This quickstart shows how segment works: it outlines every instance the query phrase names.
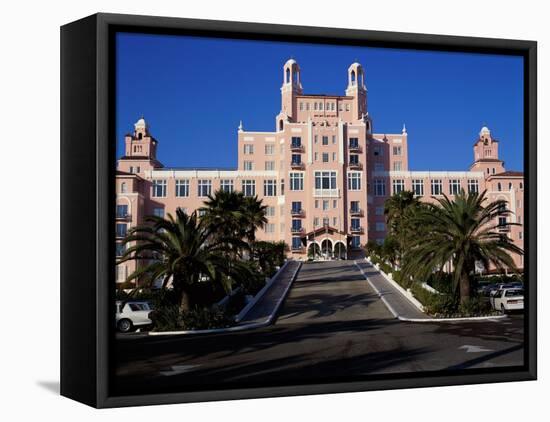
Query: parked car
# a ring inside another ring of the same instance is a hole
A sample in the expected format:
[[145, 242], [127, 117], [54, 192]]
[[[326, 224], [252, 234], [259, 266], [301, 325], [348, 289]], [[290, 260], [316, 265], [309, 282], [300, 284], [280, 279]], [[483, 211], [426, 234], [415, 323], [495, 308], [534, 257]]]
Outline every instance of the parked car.
[[523, 288], [523, 284], [519, 282], [515, 282], [511, 283], [500, 283], [493, 285], [491, 289], [490, 290], [489, 294], [492, 295], [498, 291], [504, 289], [517, 288], [521, 289]]
[[497, 291], [490, 296], [490, 302], [493, 309], [502, 311], [503, 313], [514, 310], [524, 310], [524, 290], [521, 288], [505, 288]]
[[153, 324], [149, 316], [153, 309], [149, 303], [145, 301], [116, 301], [116, 327], [121, 332], [131, 332], [134, 328], [146, 326]]

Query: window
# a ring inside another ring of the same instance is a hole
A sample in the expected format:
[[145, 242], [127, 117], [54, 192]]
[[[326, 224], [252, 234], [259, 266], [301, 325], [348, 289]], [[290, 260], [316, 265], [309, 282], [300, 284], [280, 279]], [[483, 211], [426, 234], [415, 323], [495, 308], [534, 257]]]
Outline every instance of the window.
[[301, 238], [297, 236], [293, 236], [292, 239], [292, 248], [293, 250], [297, 250], [301, 249], [302, 245]]
[[374, 182], [374, 195], [377, 196], [386, 196], [386, 184], [384, 179], [375, 179]]
[[351, 212], [355, 212], [353, 213], [359, 212], [360, 208], [359, 204], [361, 203], [358, 201], [351, 201], [350, 206], [350, 208]]
[[285, 183], [284, 179], [281, 179], [280, 182], [280, 195], [284, 195], [285, 193]]
[[318, 135], [314, 135], [314, 143], [317, 144], [318, 142]]
[[292, 212], [293, 214], [297, 214], [301, 212], [302, 208], [302, 206], [301, 201], [293, 201], [291, 205]]
[[415, 196], [423, 196], [424, 194], [424, 183], [422, 179], [414, 179], [412, 182], [412, 189]]
[[392, 181], [392, 190], [394, 195], [404, 191], [404, 180], [400, 179], [397, 179]]
[[123, 255], [126, 249], [126, 245], [123, 243], [116, 243], [116, 256], [119, 257]]
[[473, 179], [469, 179], [471, 180], [468, 180], [468, 193], [478, 193], [479, 191], [479, 184], [478, 180]]
[[316, 151], [314, 154], [314, 161], [317, 161], [318, 159], [318, 154]]
[[351, 226], [352, 230], [356, 230], [360, 228], [360, 219], [358, 218], [351, 218]]
[[336, 159], [336, 152], [333, 152], [332, 155], [332, 160], [333, 162], [336, 161], [337, 157]]
[[317, 102], [314, 102], [314, 110], [316, 111], [318, 108]]
[[500, 182], [498, 182], [497, 185], [497, 191], [502, 191], [502, 186]]
[[356, 191], [361, 189], [361, 173], [355, 172], [348, 172], [348, 189], [351, 190]]
[[461, 189], [460, 182], [460, 180], [456, 179], [452, 179], [450, 180], [449, 181], [449, 191], [450, 195], [458, 195]]
[[359, 146], [359, 142], [358, 138], [350, 138], [349, 141], [349, 148], [358, 148]]
[[255, 181], [253, 180], [243, 180], [242, 183], [242, 191], [244, 195], [248, 197], [255, 196]]
[[434, 195], [442, 195], [442, 181], [440, 180], [431, 180], [431, 194]]
[[376, 207], [375, 210], [375, 215], [381, 216], [384, 215], [384, 207], [382, 206], [380, 207]]
[[523, 189], [523, 182], [520, 182], [519, 185], [519, 187], [522, 191]]
[[304, 104], [305, 103], [301, 102], [300, 101], [299, 106], [300, 111], [303, 111], [303, 108]]
[[402, 147], [400, 146], [394, 146], [393, 149], [393, 155], [400, 156], [401, 156], [402, 152]]
[[166, 180], [153, 180], [152, 185], [152, 197], [165, 197], [166, 195]]
[[327, 153], [322, 153], [322, 162], [326, 162], [325, 163], [329, 161], [329, 154]]
[[314, 227], [318, 227], [319, 225], [319, 219], [318, 217], [314, 217], [314, 223], [313, 221]]
[[310, 110], [310, 106], [309, 103], [306, 103], [306, 111], [309, 111]]
[[266, 223], [264, 227], [265, 233], [274, 233], [275, 229], [275, 224], [271, 223]]
[[314, 206], [317, 210], [319, 207], [319, 201], [316, 199], [314, 202]]
[[211, 194], [211, 190], [212, 186], [211, 180], [198, 179], [198, 196], [201, 197], [206, 197]]
[[124, 218], [128, 216], [128, 205], [124, 204], [122, 204], [116, 206], [116, 217], [119, 218]]
[[385, 231], [385, 224], [382, 222], [377, 222], [375, 226], [376, 231]]
[[519, 232], [518, 235], [519, 240], [522, 240], [523, 238], [523, 232]]
[[333, 217], [333, 227], [338, 227], [338, 217]]
[[243, 167], [245, 171], [249, 171], [253, 170], [253, 162], [251, 161], [244, 161], [243, 163]]
[[126, 182], [122, 182], [120, 186], [120, 192], [122, 193], [126, 193], [127, 191], [127, 186]]
[[290, 190], [293, 191], [302, 191], [303, 189], [303, 185], [304, 177], [303, 173], [290, 173]]
[[292, 164], [297, 165], [301, 164], [301, 154], [292, 154], [292, 159], [291, 157], [292, 163]]
[[380, 146], [376, 146], [373, 148], [373, 152], [374, 156], [383, 156], [383, 150]]
[[315, 189], [337, 189], [336, 182], [336, 171], [315, 171]]
[[293, 219], [292, 222], [292, 229], [291, 229], [293, 233], [300, 232], [302, 229], [302, 220], [298, 219]]
[[301, 147], [301, 137], [292, 137], [291, 140], [291, 145], [293, 148], [300, 147]]
[[122, 238], [126, 236], [127, 232], [127, 224], [123, 223], [117, 223], [116, 226], [116, 237], [120, 237]]
[[329, 210], [329, 200], [323, 200], [322, 203], [322, 207], [323, 211]]
[[350, 164], [354, 165], [358, 165], [359, 163], [359, 155], [355, 154], [351, 154], [350, 157]]
[[337, 202], [338, 202], [337, 200], [333, 200], [333, 204], [332, 206], [335, 210], [337, 207]]
[[273, 206], [268, 206], [266, 209], [266, 213], [264, 214], [268, 217], [272, 217], [275, 216], [275, 207]]
[[277, 181], [275, 180], [264, 180], [264, 196], [276, 196], [276, 191]]
[[360, 248], [360, 236], [352, 236], [351, 241], [351, 247], [355, 249]]
[[374, 170], [377, 171], [384, 171], [384, 164], [379, 162], [376, 162], [374, 165]]
[[396, 171], [401, 171], [402, 169], [402, 162], [400, 161], [395, 161], [393, 164], [393, 170]]
[[156, 207], [154, 208], [153, 209], [153, 215], [157, 217], [164, 218], [164, 208], [160, 207]]
[[332, 144], [336, 144], [336, 137], [334, 134], [332, 137]]
[[508, 189], [511, 190], [513, 189], [513, 183], [510, 182], [508, 186]]
[[275, 170], [275, 162], [273, 161], [266, 161], [265, 164], [265, 170], [267, 171], [271, 171]]
[[265, 147], [265, 155], [272, 155], [274, 154], [275, 146], [274, 144], [266, 144]]
[[229, 179], [222, 179], [220, 182], [220, 190], [224, 191], [225, 192], [233, 192], [234, 188], [234, 184], [233, 180]]
[[244, 154], [247, 155], [252, 155], [254, 152], [254, 145], [250, 144], [244, 144]]
[[345, 106], [345, 111], [350, 111], [350, 106], [348, 102]]
[[321, 101], [319, 104], [319, 110], [323, 110], [323, 104]]
[[189, 180], [176, 180], [176, 197], [188, 197], [189, 195]]
[[328, 136], [322, 136], [322, 145], [328, 145], [329, 141], [328, 143]]
[[330, 222], [330, 221], [329, 217], [324, 217], [323, 220], [323, 226], [328, 226]]
[[335, 103], [331, 103], [331, 111], [335, 111]]

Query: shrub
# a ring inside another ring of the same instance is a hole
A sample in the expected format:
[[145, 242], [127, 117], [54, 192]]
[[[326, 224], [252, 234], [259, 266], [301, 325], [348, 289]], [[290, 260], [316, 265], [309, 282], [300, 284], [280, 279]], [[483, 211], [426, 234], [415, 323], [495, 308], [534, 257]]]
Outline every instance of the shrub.
[[233, 325], [233, 319], [221, 310], [216, 308], [205, 308], [197, 307], [187, 312], [181, 312], [179, 306], [166, 306], [157, 309], [152, 312], [150, 316], [153, 322], [154, 331], [197, 330], [219, 328], [224, 328]]
[[473, 297], [466, 302], [459, 305], [458, 311], [465, 316], [470, 316], [485, 315], [495, 313], [491, 306], [489, 302], [481, 297]]
[[232, 316], [236, 315], [243, 309], [246, 304], [246, 293], [242, 289], [238, 289], [240, 290], [230, 296], [225, 306], [224, 310], [226, 314]]

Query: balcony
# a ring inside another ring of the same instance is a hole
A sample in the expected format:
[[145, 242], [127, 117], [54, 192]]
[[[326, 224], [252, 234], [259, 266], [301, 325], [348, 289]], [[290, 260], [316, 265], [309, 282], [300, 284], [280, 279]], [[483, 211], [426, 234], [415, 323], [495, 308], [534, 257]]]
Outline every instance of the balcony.
[[291, 232], [294, 234], [302, 234], [304, 231], [303, 227], [291, 227]]
[[359, 208], [351, 208], [350, 210], [350, 214], [351, 216], [355, 216], [362, 217], [363, 215], [363, 210]]
[[131, 215], [128, 213], [124, 214], [117, 214], [115, 218], [117, 219], [115, 220], [122, 220], [126, 221], [131, 220]]
[[303, 218], [305, 217], [305, 211], [302, 209], [292, 209], [291, 212], [292, 217], [296, 217]]
[[305, 164], [303, 162], [291, 161], [290, 166], [292, 169], [296, 169], [303, 170], [305, 168]]
[[301, 144], [296, 143], [292, 143], [291, 146], [291, 151], [294, 152], [298, 152], [300, 153], [304, 152], [304, 148], [302, 144], [300, 143]]
[[352, 232], [350, 233], [358, 234], [363, 233], [363, 227], [359, 226], [352, 226], [350, 230]]
[[498, 231], [502, 233], [506, 233], [511, 231], [511, 227], [507, 225], [506, 226], [502, 225], [503, 226], [499, 225], [498, 227]]
[[355, 153], [361, 153], [362, 151], [362, 147], [357, 144], [350, 144], [349, 147], [349, 151]]
[[362, 163], [358, 162], [354, 162], [352, 163], [350, 162], [348, 166], [350, 169], [357, 170], [361, 170], [363, 168]]
[[293, 245], [291, 248], [291, 252], [294, 253], [304, 253], [305, 251], [305, 247], [303, 245], [295, 246]]
[[340, 189], [337, 188], [333, 189], [315, 189], [314, 192], [314, 197], [339, 197], [339, 190]]

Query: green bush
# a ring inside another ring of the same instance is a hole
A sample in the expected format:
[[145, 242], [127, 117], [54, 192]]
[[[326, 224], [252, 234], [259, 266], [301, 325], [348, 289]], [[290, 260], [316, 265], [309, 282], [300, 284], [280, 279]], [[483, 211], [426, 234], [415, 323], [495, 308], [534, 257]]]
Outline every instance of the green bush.
[[199, 330], [230, 327], [234, 323], [233, 319], [220, 309], [215, 308], [203, 308], [197, 307], [187, 312], [181, 312], [179, 306], [166, 306], [154, 310], [150, 316], [153, 322], [153, 331]]
[[495, 313], [491, 306], [489, 302], [482, 297], [473, 297], [466, 302], [459, 305], [458, 309], [459, 313], [465, 316], [475, 316], [491, 314]]

